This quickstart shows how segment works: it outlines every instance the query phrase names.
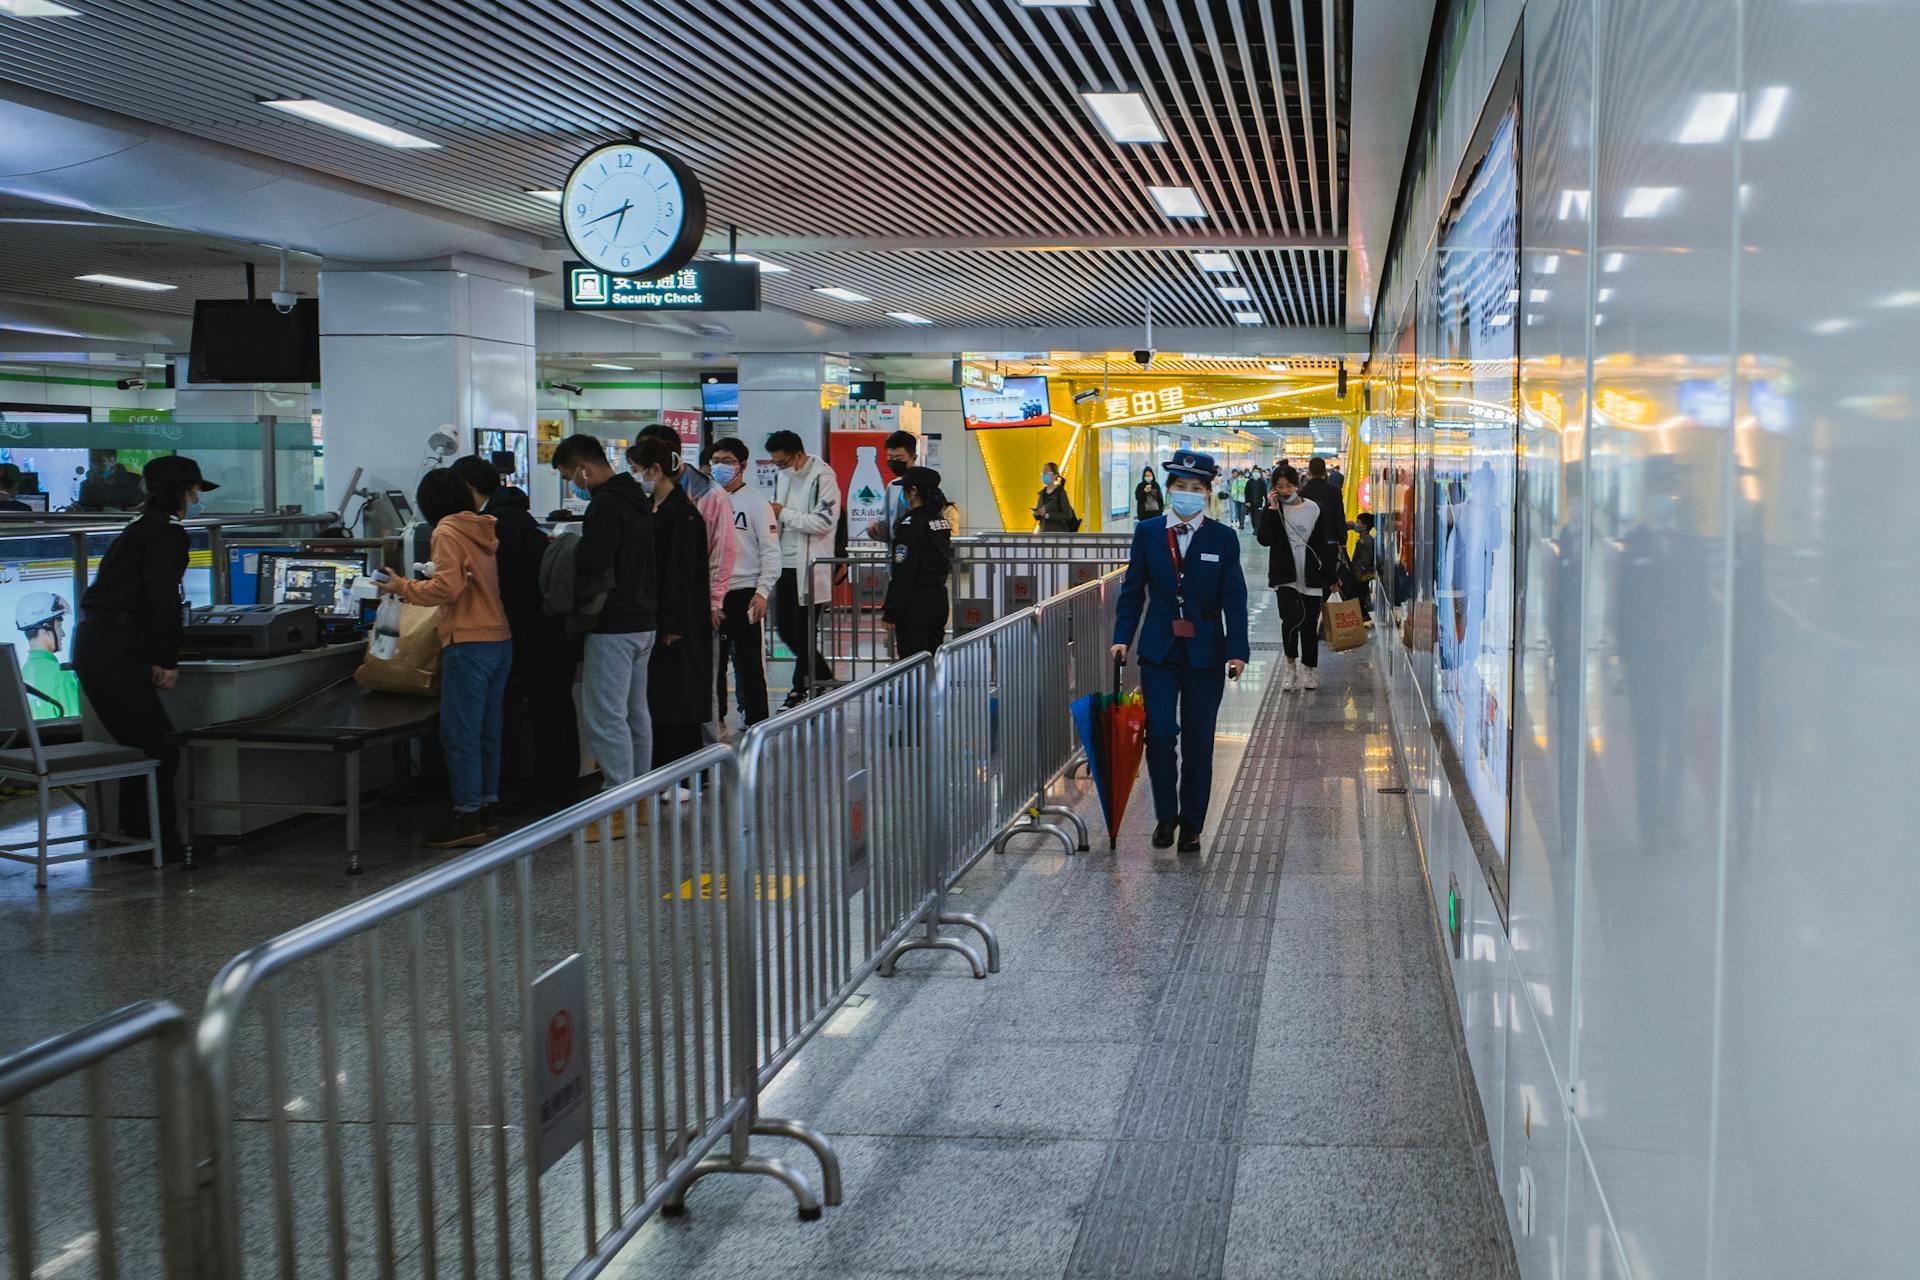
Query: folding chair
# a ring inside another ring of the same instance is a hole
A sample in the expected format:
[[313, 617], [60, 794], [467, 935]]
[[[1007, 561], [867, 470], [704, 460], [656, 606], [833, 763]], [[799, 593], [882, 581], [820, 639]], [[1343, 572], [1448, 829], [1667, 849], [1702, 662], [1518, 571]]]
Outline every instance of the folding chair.
[[[43, 746], [31, 711], [28, 689], [21, 672], [17, 650], [5, 644], [4, 674], [0, 674], [0, 733], [4, 733], [9, 749], [0, 750], [0, 778], [35, 786], [38, 794], [38, 845], [0, 845], [0, 857], [36, 865], [36, 888], [45, 888], [49, 863], [150, 851], [155, 868], [162, 866], [157, 777], [158, 762], [135, 748], [89, 741]], [[145, 776], [147, 787], [150, 837], [142, 840], [91, 830], [74, 835], [49, 837], [50, 793], [57, 788]], [[82, 851], [49, 855], [49, 846], [82, 843]], [[25, 748], [15, 745], [24, 737]]]

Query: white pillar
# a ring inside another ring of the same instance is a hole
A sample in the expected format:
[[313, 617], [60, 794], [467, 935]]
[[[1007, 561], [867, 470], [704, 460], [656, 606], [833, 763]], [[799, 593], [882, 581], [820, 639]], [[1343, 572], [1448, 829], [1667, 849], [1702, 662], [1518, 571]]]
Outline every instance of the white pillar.
[[319, 274], [325, 489], [329, 502], [338, 503], [357, 469], [362, 487], [412, 493], [429, 460], [426, 441], [438, 427], [452, 427], [459, 455], [474, 451], [474, 431], [491, 428], [532, 434], [535, 409], [533, 295], [525, 268], [464, 255], [422, 263], [326, 266]]
[[821, 407], [821, 389], [828, 377], [827, 362], [831, 359], [844, 363], [846, 356], [821, 353], [743, 353], [737, 358], [740, 393], [739, 435], [756, 457], [764, 455], [766, 437], [775, 430], [793, 430], [801, 436], [807, 454], [818, 454], [823, 447], [825, 414]]

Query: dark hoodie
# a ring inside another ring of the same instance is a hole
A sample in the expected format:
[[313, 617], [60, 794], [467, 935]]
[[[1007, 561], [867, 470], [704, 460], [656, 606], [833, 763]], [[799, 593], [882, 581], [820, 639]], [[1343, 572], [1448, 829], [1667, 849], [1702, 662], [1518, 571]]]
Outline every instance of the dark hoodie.
[[637, 633], [656, 630], [656, 594], [651, 502], [631, 474], [617, 473], [593, 491], [583, 522], [582, 541], [576, 556], [576, 575], [584, 579], [611, 568], [614, 583], [600, 612], [596, 632], [603, 634]]
[[557, 623], [545, 615], [538, 571], [549, 540], [531, 515], [529, 497], [524, 491], [504, 486], [491, 495], [481, 513], [494, 517], [499, 545], [497, 561], [502, 603], [516, 644], [516, 659], [524, 649], [543, 646], [550, 636], [558, 635]]

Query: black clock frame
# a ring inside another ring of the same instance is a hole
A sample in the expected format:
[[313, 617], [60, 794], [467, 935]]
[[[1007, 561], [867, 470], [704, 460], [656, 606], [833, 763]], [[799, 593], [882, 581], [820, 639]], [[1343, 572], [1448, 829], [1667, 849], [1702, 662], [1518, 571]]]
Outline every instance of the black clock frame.
[[560, 210], [560, 222], [563, 236], [581, 259], [592, 264], [594, 259], [572, 237], [565, 218], [566, 193], [572, 188], [576, 175], [600, 150], [618, 146], [632, 146], [649, 152], [665, 164], [679, 184], [684, 215], [679, 234], [660, 258], [643, 269], [626, 271], [607, 271], [607, 275], [628, 278], [650, 279], [678, 270], [697, 255], [706, 230], [706, 208], [703, 189], [691, 168], [675, 156], [643, 142], [624, 140], [597, 144], [586, 152], [570, 170], [561, 187], [563, 198]]

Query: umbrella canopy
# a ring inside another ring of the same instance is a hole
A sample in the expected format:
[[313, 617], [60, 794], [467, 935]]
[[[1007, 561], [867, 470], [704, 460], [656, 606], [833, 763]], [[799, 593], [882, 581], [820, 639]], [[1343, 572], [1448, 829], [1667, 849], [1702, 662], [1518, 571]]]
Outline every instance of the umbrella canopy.
[[1140, 694], [1120, 692], [1120, 664], [1115, 662], [1113, 691], [1086, 695], [1072, 702], [1070, 709], [1083, 746], [1106, 823], [1110, 850], [1117, 846], [1117, 833], [1144, 754], [1145, 709]]

